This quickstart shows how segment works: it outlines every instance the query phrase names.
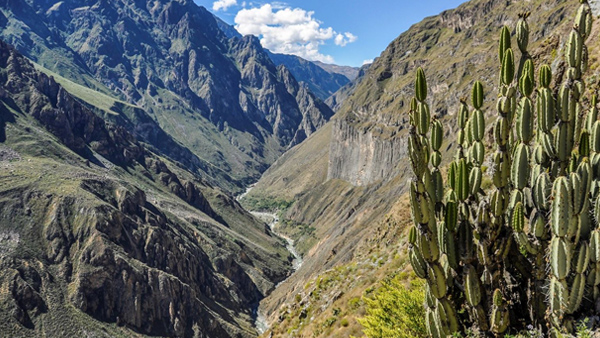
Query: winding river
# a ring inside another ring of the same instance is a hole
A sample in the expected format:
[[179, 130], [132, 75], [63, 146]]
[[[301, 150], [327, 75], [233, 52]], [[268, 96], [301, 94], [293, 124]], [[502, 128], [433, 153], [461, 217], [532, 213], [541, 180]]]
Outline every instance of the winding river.
[[[264, 212], [250, 211], [250, 213], [259, 219], [267, 223], [273, 234], [285, 240], [287, 244], [286, 248], [294, 257], [292, 264], [294, 272], [300, 268], [303, 262], [303, 259], [297, 250], [294, 245], [294, 240], [293, 240], [287, 236], [276, 231], [275, 228], [279, 221], [278, 215], [274, 213]], [[256, 312], [255, 326], [259, 334], [264, 333], [268, 328], [267, 320], [257, 307]], [[244, 198], [252, 189], [254, 185], [250, 185], [245, 192], [235, 198], [239, 201]], [[286, 281], [284, 280], [277, 284], [276, 288]]]

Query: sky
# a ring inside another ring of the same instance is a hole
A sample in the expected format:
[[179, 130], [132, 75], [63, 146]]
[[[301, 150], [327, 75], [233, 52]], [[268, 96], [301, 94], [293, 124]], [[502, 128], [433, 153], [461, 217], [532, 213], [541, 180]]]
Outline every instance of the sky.
[[258, 0], [193, 0], [198, 4], [205, 7], [226, 22], [234, 26], [242, 34], [252, 34], [260, 37], [262, 46], [276, 53], [294, 54], [309, 60], [357, 67], [370, 62], [382, 52], [392, 41], [413, 24], [419, 22], [425, 17], [438, 14], [444, 10], [454, 8], [467, 0], [292, 0], [280, 1]]

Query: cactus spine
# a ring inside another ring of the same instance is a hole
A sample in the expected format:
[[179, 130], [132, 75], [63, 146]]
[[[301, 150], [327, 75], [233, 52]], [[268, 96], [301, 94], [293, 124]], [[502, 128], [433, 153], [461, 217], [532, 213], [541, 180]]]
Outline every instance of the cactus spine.
[[[529, 13], [519, 15], [516, 30], [516, 46], [520, 52], [519, 68], [515, 70], [515, 56], [508, 27], [502, 27], [498, 51], [500, 69], [496, 120], [491, 123], [496, 151], [490, 155], [493, 187], [485, 192], [481, 184], [484, 174], [485, 97], [483, 83], [475, 82], [472, 89], [470, 110], [465, 99], [461, 101], [457, 116], [458, 128], [456, 158], [449, 164], [446, 189], [441, 175], [443, 132], [442, 123], [436, 118], [431, 119], [426, 78], [423, 69], [418, 68], [415, 84], [415, 96], [411, 102], [409, 148], [411, 164], [415, 175], [410, 187], [411, 209], [415, 226], [409, 232], [409, 257], [416, 275], [427, 280], [426, 300], [428, 332], [434, 337], [442, 337], [474, 326], [485, 335], [502, 336], [512, 325], [518, 329], [529, 323], [554, 335], [572, 332], [578, 315], [600, 297], [600, 124], [598, 120], [597, 95], [592, 95], [588, 109], [584, 109], [586, 91], [584, 79], [588, 58], [585, 42], [589, 37], [592, 25], [591, 10], [586, 0], [581, 0], [573, 28], [565, 45], [566, 74], [555, 98], [552, 88], [552, 69], [542, 64], [537, 71], [529, 52]], [[457, 313], [458, 308], [466, 308], [466, 312]]]

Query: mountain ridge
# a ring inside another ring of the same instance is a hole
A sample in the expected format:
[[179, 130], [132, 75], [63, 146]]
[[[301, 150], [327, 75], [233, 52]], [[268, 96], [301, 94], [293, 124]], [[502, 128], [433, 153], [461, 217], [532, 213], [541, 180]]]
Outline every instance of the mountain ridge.
[[350, 81], [354, 80], [358, 77], [361, 67], [356, 67], [339, 65], [335, 64], [330, 64], [319, 61], [313, 61], [316, 65], [329, 72], [344, 75]]
[[[338, 90], [350, 81], [347, 75], [342, 71], [334, 71], [335, 67], [344, 70], [351, 67], [338, 66], [334, 65], [319, 64], [318, 62], [306, 60], [296, 55], [276, 53], [267, 50], [267, 52], [273, 62], [277, 65], [284, 65], [293, 75], [296, 80], [305, 85], [319, 98], [324, 101], [326, 100]], [[243, 37], [234, 27], [218, 17], [214, 15], [219, 27], [228, 38], [241, 38]], [[328, 70], [326, 66], [331, 66]]]
[[[294, 141], [300, 142], [300, 135], [309, 134], [315, 130], [298, 130], [307, 114], [277, 80], [276, 68], [259, 44], [244, 38], [228, 38], [211, 13], [189, 1], [132, 2], [125, 0], [110, 2], [83, 0], [64, 1], [52, 5], [42, 1], [27, 0], [14, 5], [0, 7], [7, 22], [0, 36], [41, 66], [69, 80], [135, 106], [139, 106], [156, 125], [193, 153], [178, 161], [211, 163], [216, 166], [219, 179], [212, 182], [234, 192], [242, 191], [242, 186], [256, 179]], [[320, 105], [324, 117], [333, 115], [328, 108]], [[192, 168], [202, 174], [210, 177], [215, 171], [207, 173], [200, 168]], [[145, 140], [159, 148], [163, 145], [155, 140]], [[178, 150], [173, 147], [164, 151], [167, 156]], [[29, 32], [29, 39], [21, 39], [23, 32]], [[303, 127], [319, 124], [303, 123]]]
[[173, 336], [191, 336], [194, 332], [217, 337], [256, 336], [252, 325], [254, 304], [291, 272], [291, 260], [284, 243], [229, 196], [148, 150], [121, 126], [106, 122], [74, 98], [50, 77], [36, 70], [32, 64], [6, 43], [0, 42], [0, 132], [2, 144], [0, 148], [0, 240], [2, 244], [0, 254], [0, 284], [7, 292], [0, 294], [1, 312], [0, 331], [11, 336], [67, 335], [78, 336], [86, 332], [105, 332], [109, 335], [132, 336], [139, 334]]

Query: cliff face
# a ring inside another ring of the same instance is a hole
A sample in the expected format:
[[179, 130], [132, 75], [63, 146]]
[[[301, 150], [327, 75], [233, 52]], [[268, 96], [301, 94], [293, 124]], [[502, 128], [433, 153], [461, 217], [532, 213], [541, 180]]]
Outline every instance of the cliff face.
[[[560, 49], [561, 41], [551, 36], [568, 15], [572, 3], [559, 2], [525, 4], [519, 1], [471, 1], [454, 10], [446, 11], [437, 16], [425, 19], [397, 38], [375, 61], [353, 87], [353, 91], [341, 105], [333, 126], [328, 177], [342, 179], [358, 186], [367, 185], [403, 173], [409, 163], [402, 160], [406, 154], [406, 145], [401, 141], [406, 133], [408, 103], [413, 93], [413, 73], [417, 66], [423, 66], [428, 74], [428, 82], [435, 101], [431, 102], [432, 114], [446, 122], [445, 132], [451, 136], [456, 128], [453, 119], [455, 108], [460, 97], [467, 97], [474, 78], [483, 81], [489, 98], [496, 94], [490, 90], [494, 87], [495, 76], [480, 78], [478, 74], [495, 74], [497, 66], [493, 56], [495, 36], [488, 26], [497, 27], [514, 24], [516, 17], [506, 15], [507, 11], [517, 13], [526, 9], [532, 11], [531, 27], [532, 41], [536, 41], [539, 49], [534, 52], [536, 58], [546, 57]], [[490, 101], [485, 111], [490, 115], [494, 113]]]
[[406, 138], [393, 133], [389, 135], [380, 134], [382, 130], [362, 130], [344, 120], [334, 119], [330, 147], [330, 157], [327, 179], [340, 179], [348, 182], [356, 186], [365, 186], [392, 176], [400, 174], [398, 166], [407, 155], [407, 147]]
[[93, 335], [122, 336], [156, 335], [175, 337], [203, 336], [218, 337], [251, 337], [257, 335], [252, 325], [254, 305], [289, 273], [291, 260], [282, 242], [273, 235], [264, 224], [252, 217], [235, 200], [189, 172], [153, 152], [122, 127], [106, 121], [73, 97], [51, 77], [36, 70], [31, 63], [11, 47], [0, 41], [0, 290], [0, 332], [8, 336], [76, 336]]

